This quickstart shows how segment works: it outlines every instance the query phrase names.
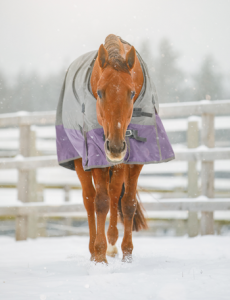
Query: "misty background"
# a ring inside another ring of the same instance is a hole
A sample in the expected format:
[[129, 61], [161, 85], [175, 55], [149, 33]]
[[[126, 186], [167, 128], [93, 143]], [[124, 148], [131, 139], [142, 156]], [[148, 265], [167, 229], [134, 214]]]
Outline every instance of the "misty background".
[[230, 49], [230, 19], [228, 15], [230, 10], [230, 1], [183, 1], [179, 0], [145, 1], [74, 1], [70, 0], [60, 1], [11, 0], [9, 1], [0, 1], [0, 35], [1, 39], [0, 62], [0, 113], [9, 113], [23, 110], [30, 111], [38, 111], [55, 110], [66, 70], [72, 61], [82, 54], [98, 48], [108, 34], [113, 33], [118, 35], [133, 45], [145, 60], [154, 79], [158, 94], [160, 103], [174, 102], [195, 101], [206, 99], [217, 100], [230, 98], [230, 61], [229, 57]]
[[[66, 71], [71, 63], [82, 54], [99, 48], [108, 34], [116, 34], [133, 45], [142, 56], [147, 64], [156, 86], [160, 103], [198, 101], [206, 99], [215, 100], [230, 99], [230, 17], [230, 0], [98, 0], [19, 0], [0, 0], [0, 115], [20, 111], [48, 111], [56, 109]], [[145, 165], [139, 178], [138, 186], [143, 202], [161, 199], [181, 198], [188, 197], [188, 161], [173, 161], [168, 164]], [[61, 168], [48, 168], [32, 170], [30, 178], [24, 186], [29, 186], [30, 201], [42, 201], [46, 204], [62, 203], [66, 201], [82, 203], [80, 184], [75, 173]], [[30, 156], [45, 156], [56, 155], [55, 130], [54, 125], [32, 125], [26, 138], [21, 139], [20, 128], [13, 126], [0, 128], [0, 158], [4, 166], [7, 157], [14, 163], [22, 158], [22, 143], [29, 144]], [[61, 236], [71, 234], [88, 234], [87, 220], [80, 218], [74, 214], [46, 215], [39, 219], [37, 228], [34, 232], [34, 236]], [[151, 215], [150, 236], [174, 236], [185, 235], [188, 231], [187, 212], [157, 212]], [[174, 150], [188, 149], [188, 120], [186, 115], [179, 118], [163, 118], [164, 126]], [[17, 202], [17, 189], [20, 185], [20, 173], [15, 169], [1, 169], [0, 174], [1, 205], [12, 206]], [[230, 172], [229, 161], [215, 161], [215, 198], [229, 198], [230, 193], [229, 186]], [[230, 147], [230, 115], [226, 116], [215, 116], [215, 147]], [[15, 236], [15, 219], [5, 216], [0, 219], [0, 235]], [[229, 214], [219, 214], [219, 218], [215, 219], [216, 233], [224, 235], [230, 232]], [[198, 122], [198, 144], [202, 145], [201, 127], [202, 121], [200, 117], [189, 119]], [[201, 193], [200, 174], [198, 180], [199, 196]], [[201, 171], [201, 163], [197, 162], [197, 172]]]

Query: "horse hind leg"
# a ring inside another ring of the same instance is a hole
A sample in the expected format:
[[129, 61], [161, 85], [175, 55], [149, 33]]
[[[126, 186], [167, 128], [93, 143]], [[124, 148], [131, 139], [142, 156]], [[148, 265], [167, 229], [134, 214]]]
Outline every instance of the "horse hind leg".
[[110, 204], [110, 220], [108, 229], [107, 234], [108, 247], [107, 248], [107, 255], [112, 257], [116, 257], [118, 254], [118, 250], [116, 246], [117, 239], [118, 239], [117, 218], [118, 204], [120, 196], [121, 196], [124, 179], [124, 165], [117, 165], [119, 166], [114, 166], [112, 171], [111, 182], [109, 186]]
[[96, 236], [95, 215], [94, 200], [95, 202], [95, 193], [96, 195], [95, 189], [92, 183], [92, 175], [91, 171], [87, 172], [85, 172], [82, 166], [82, 159], [78, 159], [74, 161], [76, 171], [82, 186], [83, 199], [85, 208], [86, 208], [89, 227], [90, 240], [89, 241], [89, 250], [91, 254], [91, 260], [94, 260], [95, 254], [94, 244], [95, 242]]

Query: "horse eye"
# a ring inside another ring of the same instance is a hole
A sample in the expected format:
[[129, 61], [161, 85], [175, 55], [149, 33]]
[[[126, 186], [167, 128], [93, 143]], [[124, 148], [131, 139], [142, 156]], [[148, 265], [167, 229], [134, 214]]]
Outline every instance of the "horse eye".
[[135, 95], [135, 92], [133, 90], [131, 93], [131, 99], [133, 99]]
[[100, 99], [102, 98], [102, 94], [100, 90], [98, 90], [97, 93]]

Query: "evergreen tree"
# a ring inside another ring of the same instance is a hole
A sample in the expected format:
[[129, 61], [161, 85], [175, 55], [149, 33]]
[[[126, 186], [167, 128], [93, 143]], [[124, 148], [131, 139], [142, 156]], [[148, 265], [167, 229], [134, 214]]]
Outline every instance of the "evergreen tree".
[[156, 71], [154, 75], [156, 85], [159, 96], [160, 101], [164, 103], [165, 102], [178, 102], [187, 100], [185, 99], [186, 94], [185, 75], [178, 65], [178, 61], [179, 55], [176, 51], [174, 51], [168, 39], [163, 39], [160, 43], [158, 52], [159, 51], [158, 55], [156, 59]]
[[3, 73], [0, 73], [0, 113], [6, 112], [7, 111], [7, 107], [9, 102], [6, 100], [8, 100], [9, 92], [9, 87], [7, 85], [6, 79]]
[[147, 65], [149, 70], [151, 74], [155, 71], [154, 65], [155, 63], [152, 49], [149, 40], [145, 39], [142, 43], [140, 47], [139, 52], [142, 57]]
[[64, 78], [65, 74], [65, 70], [63, 70], [55, 74], [50, 75], [44, 79], [40, 77], [37, 72], [31, 72], [27, 74], [20, 72], [17, 77], [15, 82], [17, 82], [12, 86], [8, 86], [4, 75], [0, 73], [0, 113], [5, 113], [21, 111], [39, 111], [56, 110], [58, 101]]
[[173, 50], [171, 45], [168, 39], [164, 39], [159, 43], [158, 53], [156, 57], [153, 56], [150, 44], [147, 40], [143, 42], [140, 51], [140, 53], [147, 64], [149, 69], [150, 75], [155, 83], [160, 103], [169, 102], [173, 102], [186, 101], [188, 97], [187, 87], [185, 81], [185, 76], [184, 72], [180, 69], [178, 65], [178, 61], [179, 55]]
[[217, 67], [215, 61], [211, 55], [207, 55], [209, 56], [206, 56], [200, 67], [198, 72], [193, 76], [194, 84], [193, 91], [194, 89], [194, 100], [211, 99], [221, 99], [223, 96], [223, 90], [222, 79], [223, 77], [220, 72], [219, 72]]

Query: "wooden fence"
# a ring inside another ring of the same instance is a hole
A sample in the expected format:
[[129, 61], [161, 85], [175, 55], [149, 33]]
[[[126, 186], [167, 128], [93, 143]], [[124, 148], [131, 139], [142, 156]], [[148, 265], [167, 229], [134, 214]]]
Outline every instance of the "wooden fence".
[[[230, 199], [225, 200], [215, 199], [211, 200], [214, 196], [214, 160], [230, 160], [230, 148], [214, 148], [215, 144], [215, 137], [214, 120], [216, 115], [230, 115], [230, 100], [214, 101], [203, 100], [198, 102], [164, 104], [160, 106], [160, 116], [169, 118], [187, 116], [202, 115], [201, 142], [202, 146], [198, 147], [198, 123], [196, 119], [192, 118], [188, 118], [188, 129], [187, 133], [188, 141], [188, 149], [179, 150], [175, 151], [176, 160], [184, 161], [188, 161], [188, 197], [193, 198], [197, 197], [197, 185], [198, 177], [196, 169], [196, 163], [199, 159], [202, 165], [201, 172], [201, 185], [202, 195], [206, 196], [208, 200], [181, 200], [176, 202], [172, 200], [165, 200], [154, 203], [145, 203], [144, 206], [149, 210], [184, 210], [189, 211], [190, 236], [194, 236], [198, 234], [197, 221], [197, 211], [201, 211], [201, 234], [211, 234], [214, 232], [213, 225], [213, 211], [218, 210], [230, 210]], [[41, 203], [27, 203], [36, 201], [36, 188], [35, 171], [37, 168], [50, 167], [57, 167], [58, 165], [56, 156], [46, 156], [34, 157], [32, 144], [35, 139], [34, 133], [31, 129], [31, 125], [54, 125], [55, 121], [55, 112], [38, 112], [31, 113], [25, 112], [0, 115], [0, 127], [7, 127], [18, 126], [20, 129], [19, 151], [20, 155], [12, 159], [0, 159], [0, 169], [18, 169], [18, 199], [23, 203], [19, 206], [4, 207], [0, 205], [0, 215], [16, 215], [16, 240], [22, 240], [27, 238], [28, 227], [34, 223], [34, 215], [41, 214], [47, 212], [65, 212], [83, 210], [83, 205], [79, 205], [66, 203], [61, 205], [48, 205]]]

